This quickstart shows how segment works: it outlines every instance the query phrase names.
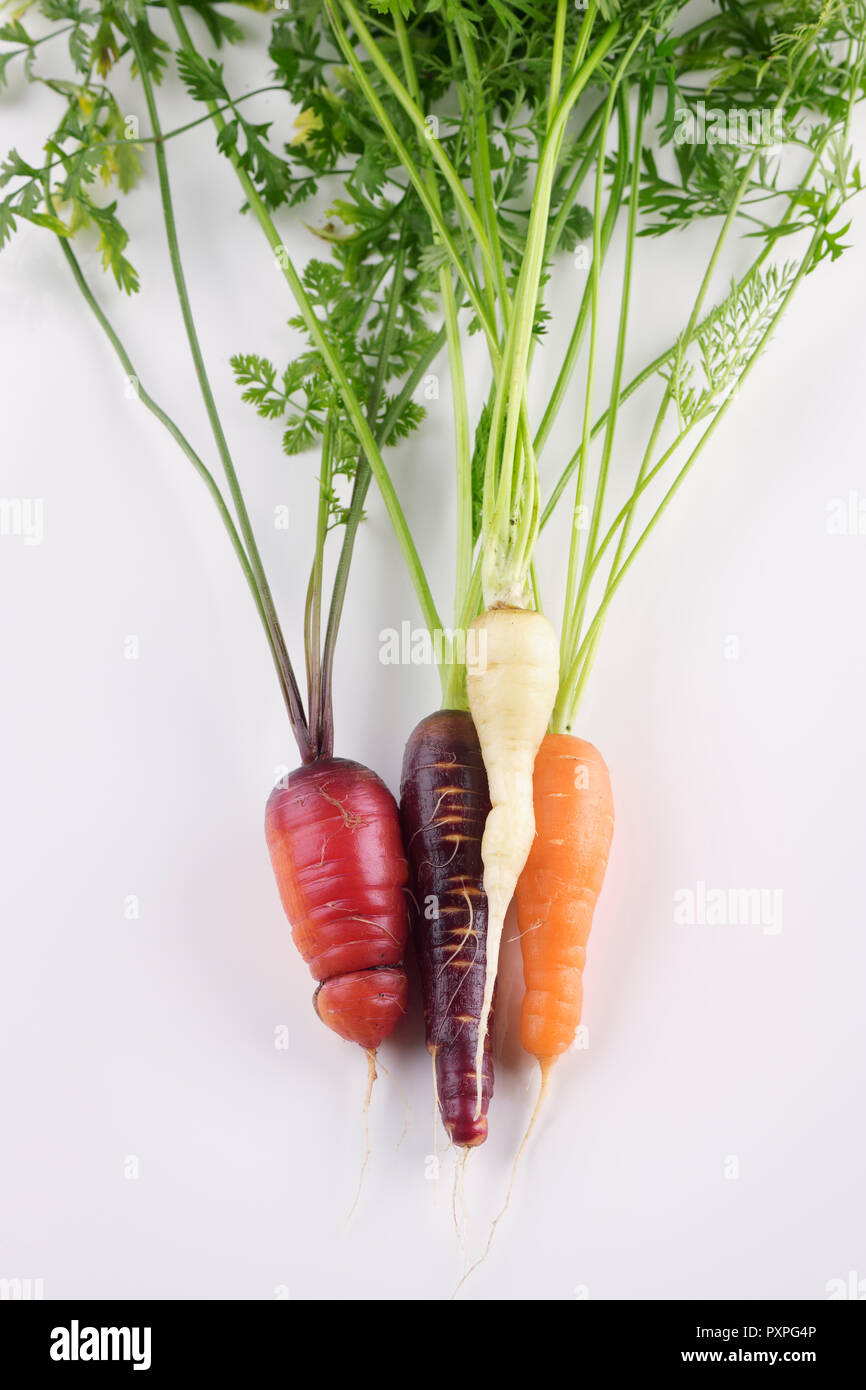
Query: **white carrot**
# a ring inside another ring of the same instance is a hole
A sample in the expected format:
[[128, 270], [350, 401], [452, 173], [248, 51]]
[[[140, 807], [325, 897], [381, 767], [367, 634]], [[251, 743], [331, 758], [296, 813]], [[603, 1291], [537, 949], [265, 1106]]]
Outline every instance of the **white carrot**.
[[539, 612], [504, 605], [487, 610], [474, 621], [467, 670], [468, 698], [488, 777], [491, 806], [482, 840], [484, 887], [488, 900], [488, 919], [485, 983], [478, 1037], [476, 1067], [478, 1082], [477, 1108], [481, 1105], [481, 1070], [484, 1041], [488, 1027], [505, 916], [536, 834], [533, 807], [533, 771], [536, 755], [547, 728], [557, 691], [559, 667], [559, 640], [549, 621]]

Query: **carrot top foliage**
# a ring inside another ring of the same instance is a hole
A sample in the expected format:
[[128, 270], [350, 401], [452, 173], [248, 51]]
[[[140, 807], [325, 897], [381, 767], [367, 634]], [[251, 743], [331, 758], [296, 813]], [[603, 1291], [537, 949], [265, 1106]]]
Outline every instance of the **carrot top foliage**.
[[[120, 204], [155, 157], [172, 264], [195, 369], [227, 481], [230, 533], [261, 615], [302, 749], [310, 755], [331, 738], [330, 671], [352, 552], [371, 477], [379, 486], [429, 628], [441, 629], [439, 614], [384, 454], [424, 424], [415, 390], [443, 347], [448, 349], [457, 479], [455, 625], [463, 630], [486, 601], [540, 602], [533, 560], [538, 538], [556, 506], [567, 504], [573, 524], [564, 595], [557, 728], [569, 728], [590, 671], [610, 602], [665, 510], [718, 427], [804, 276], [845, 249], [848, 201], [861, 187], [851, 139], [852, 112], [864, 93], [865, 0], [621, 0], [378, 0], [296, 0], [291, 6], [131, 0], [35, 0], [10, 5], [0, 31], [0, 84], [26, 81], [51, 90], [58, 112], [39, 152], [10, 150], [0, 170], [0, 245], [27, 221], [56, 236], [82, 288], [74, 242], [91, 237], [119, 288], [135, 294], [140, 283]], [[307, 608], [308, 712], [301, 705], [195, 336], [173, 220], [165, 152], [189, 127], [212, 122], [215, 154], [234, 169], [243, 210], [256, 219], [285, 279], [301, 350], [275, 363], [245, 343], [232, 360], [239, 388], [290, 456], [318, 448], [321, 489]], [[711, 227], [712, 248], [685, 322], [654, 359], [633, 369], [629, 344], [641, 238], [682, 237], [693, 224]], [[636, 393], [649, 400], [645, 451], [631, 480], [616, 447], [619, 411]], [[298, 269], [285, 249], [280, 225], [315, 212], [318, 253]], [[159, 86], [177, 77], [187, 89], [191, 114], [176, 131], [157, 130]], [[253, 43], [262, 71], [249, 92], [233, 91], [224, 50], [240, 42]], [[296, 116], [288, 142], [252, 113], [262, 93], [283, 93]], [[484, 345], [488, 371], [480, 406], [470, 399], [464, 358], [471, 336]], [[321, 613], [325, 538], [338, 527], [344, 535], [327, 620]], [[443, 696], [450, 705], [465, 705], [464, 672], [445, 642]], [[124, 105], [130, 76], [144, 88], [152, 129], [131, 128]], [[583, 276], [566, 295], [552, 293], [553, 278], [568, 255], [582, 257]], [[567, 416], [576, 445], [569, 458], [551, 458], [555, 424]], [[600, 351], [608, 320], [616, 342], [608, 361]]]
[[[362, 112], [346, 112], [340, 132], [332, 128], [326, 149], [314, 151], [306, 136], [311, 116], [300, 114], [295, 140], [281, 151], [270, 138], [270, 125], [249, 117], [251, 99], [305, 84], [320, 67], [299, 13], [294, 33], [298, 54], [291, 52], [278, 19], [259, 85], [234, 99], [214, 52], [245, 37], [239, 23], [221, 5], [45, 2], [22, 7], [0, 29], [0, 79], [48, 88], [57, 100], [59, 117], [46, 135], [40, 157], [11, 150], [0, 168], [0, 247], [27, 221], [56, 235], [73, 276], [146, 405], [163, 423], [202, 476], [220, 512], [264, 625], [298, 744], [305, 760], [329, 751], [333, 739], [330, 675], [352, 553], [371, 473], [363, 447], [376, 448], [382, 483], [388, 485], [378, 448], [393, 444], [418, 428], [425, 411], [412, 395], [445, 337], [426, 321], [433, 306], [420, 260], [417, 208], [397, 184], [374, 193], [353, 172], [318, 242], [330, 243], [328, 259], [312, 258], [300, 274], [294, 270], [272, 220], [274, 209], [294, 206], [313, 196], [321, 178], [336, 175], [335, 158], [358, 164], [365, 137]], [[307, 347], [279, 370], [258, 352], [239, 352], [232, 361], [245, 398], [268, 420], [283, 420], [282, 445], [288, 455], [320, 446], [320, 503], [313, 524], [313, 558], [306, 605], [307, 711], [301, 699], [202, 354], [182, 266], [166, 149], [192, 127], [212, 119], [218, 125], [217, 150], [229, 159], [242, 189], [244, 210], [254, 212], [291, 288], [297, 289], [289, 325], [307, 339]], [[103, 265], [128, 295], [141, 289], [118, 199], [140, 183], [146, 154], [154, 154], [171, 265], [194, 368], [228, 488], [227, 498], [200, 454], [145, 388], [118, 333], [97, 301], [72, 244], [95, 231]], [[170, 62], [194, 101], [207, 105], [170, 132], [160, 123], [158, 92]], [[338, 526], [344, 531], [327, 617], [321, 612], [326, 535]], [[151, 130], [145, 133], [129, 110], [129, 75], [143, 88]], [[393, 491], [391, 511], [411, 564], [414, 549]], [[199, 52], [185, 27], [192, 13], [200, 18], [207, 33]], [[343, 410], [337, 381], [350, 392], [354, 411]]]
[[[458, 463], [458, 616], [465, 625], [484, 602], [539, 600], [531, 563], [537, 536], [570, 482], [574, 488], [562, 639], [561, 689], [553, 723], [568, 729], [586, 681], [612, 596], [746, 379], [802, 277], [845, 249], [845, 204], [860, 188], [859, 168], [851, 152], [851, 119], [864, 90], [865, 6], [845, 3], [593, 4], [370, 3], [330, 0], [323, 6], [342, 56], [428, 216], [434, 243], [424, 262], [440, 270], [440, 300], [449, 335]], [[624, 373], [639, 238], [678, 234], [697, 222], [715, 223], [715, 241], [685, 324], [669, 347], [628, 381]], [[649, 412], [647, 444], [633, 487], [611, 516], [609, 484], [616, 482], [615, 445], [619, 408], [636, 390], [659, 383], [662, 400]], [[482, 334], [490, 354], [490, 391], [473, 427], [468, 423], [461, 350], [469, 333]], [[581, 442], [540, 506], [539, 466], [566, 402]], [[589, 241], [586, 278], [578, 297], [552, 298], [548, 287], [558, 259], [581, 239]], [[635, 542], [629, 539], [642, 504], [660, 481], [668, 486]], [[616, 231], [626, 242], [617, 284], [602, 277]], [[599, 346], [606, 314], [617, 334], [613, 359], [603, 363]], [[425, 104], [418, 74], [440, 77], [442, 96]], [[533, 380], [548, 385], [548, 405], [533, 416]], [[550, 329], [564, 320], [568, 344], [557, 357]], [[603, 386], [606, 409], [595, 402]]]

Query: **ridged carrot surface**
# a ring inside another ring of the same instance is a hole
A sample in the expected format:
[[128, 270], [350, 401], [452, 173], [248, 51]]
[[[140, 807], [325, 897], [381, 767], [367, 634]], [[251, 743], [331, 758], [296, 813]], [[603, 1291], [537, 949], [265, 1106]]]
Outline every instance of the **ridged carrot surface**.
[[517, 886], [516, 901], [526, 990], [521, 1013], [521, 1045], [544, 1065], [565, 1052], [575, 1038], [582, 1012], [582, 976], [594, 910], [601, 890], [613, 834], [614, 812], [609, 772], [600, 754], [592, 744], [565, 733], [545, 736], [534, 764], [534, 803], [536, 838]]
[[488, 1030], [504, 921], [534, 838], [533, 793], [533, 765], [553, 709], [559, 670], [559, 643], [553, 627], [541, 613], [501, 603], [480, 615], [472, 624], [474, 642], [471, 655], [467, 652], [467, 695], [487, 774], [491, 809], [485, 824], [481, 847], [484, 886], [488, 903], [487, 956], [476, 1065], [478, 1084], [475, 1113], [480, 1114], [482, 1100], [480, 1080], [482, 1040]]
[[477, 1044], [486, 978], [488, 908], [483, 886], [482, 834], [490, 807], [486, 774], [476, 731], [468, 712], [443, 709], [421, 721], [407, 741], [401, 783], [401, 815], [413, 896], [413, 937], [420, 970], [428, 1048], [434, 1060], [437, 1096], [444, 1126], [455, 1145], [469, 1147], [482, 1143], [487, 1135], [487, 1111], [493, 1088], [493, 1066], [489, 1027], [485, 1035], [481, 1079], [481, 1108], [477, 1115], [478, 1081], [476, 1070]]
[[273, 788], [266, 809], [266, 837], [283, 906], [291, 924], [293, 939], [319, 985], [314, 1001], [319, 1018], [343, 1037], [371, 1050], [390, 1034], [406, 1010], [407, 984], [402, 962], [408, 935], [407, 865], [402, 845], [396, 801], [378, 776], [368, 768], [346, 759], [320, 758], [291, 772], [285, 785]]

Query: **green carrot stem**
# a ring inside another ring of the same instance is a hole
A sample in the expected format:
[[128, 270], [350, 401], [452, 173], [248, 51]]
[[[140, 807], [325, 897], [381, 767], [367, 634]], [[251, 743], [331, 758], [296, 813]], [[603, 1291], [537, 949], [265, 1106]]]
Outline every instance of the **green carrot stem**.
[[[443, 265], [438, 273], [448, 351], [451, 391], [454, 419], [457, 478], [457, 531], [455, 597], [455, 612], [460, 613], [471, 578], [473, 544], [472, 529], [472, 453], [464, 367], [455, 294], [450, 269]], [[421, 93], [409, 39], [401, 14], [397, 10], [394, 15], [395, 30], [403, 64], [408, 92], [420, 110]], [[482, 158], [479, 165], [479, 191], [484, 194], [485, 223], [492, 222], [496, 246], [499, 247], [490, 180], [489, 161]], [[422, 159], [425, 165], [425, 181], [433, 204], [441, 216], [441, 203], [429, 151], [422, 147]], [[449, 695], [460, 680], [455, 653], [448, 644], [447, 663], [450, 667]], [[487, 144], [486, 126], [479, 112], [479, 143]], [[473, 53], [470, 40], [467, 51]]]
[[[578, 466], [569, 555], [561, 646], [563, 670], [567, 669], [578, 640], [579, 620], [575, 612], [585, 480], [588, 469], [592, 406], [597, 350], [600, 284], [603, 181], [607, 133], [622, 79], [634, 53], [641, 42], [648, 26], [646, 22], [635, 35], [617, 66], [609, 88], [600, 130], [595, 191], [593, 225], [593, 251], [590, 284], [591, 309], [589, 350], [586, 379], [580, 461]], [[620, 138], [620, 154], [628, 149], [628, 135], [621, 119]], [[627, 108], [620, 104], [620, 113], [627, 112]]]
[[[615, 434], [622, 378], [629, 311], [634, 249], [640, 197], [640, 159], [646, 92], [642, 83], [639, 94], [632, 159], [632, 178], [630, 191], [620, 311], [611, 387], [604, 441], [578, 592], [575, 619], [575, 629], [580, 630], [587, 597], [587, 576], [595, 551]], [[622, 134], [623, 141], [627, 138], [625, 127]], [[624, 127], [628, 118], [625, 112]]]
[[[618, 409], [648, 380], [669, 364], [681, 346], [687, 346], [682, 336], [636, 374], [621, 391], [617, 403]], [[581, 448], [578, 446], [556, 483], [543, 510], [540, 523], [541, 530], [546, 526], [579, 462]], [[773, 248], [773, 241], [768, 240], [745, 272], [735, 283], [738, 291], [744, 289], [757, 274]], [[788, 206], [778, 225], [785, 225], [790, 221], [799, 205], [800, 188], [789, 199]], [[595, 439], [606, 426], [609, 414], [609, 407], [601, 414], [592, 427], [591, 439]], [[820, 153], [814, 153], [808, 173], [804, 177], [804, 183], [811, 179], [820, 157]], [[698, 335], [708, 322], [714, 310], [710, 310], [696, 326], [692, 338]]]
[[678, 450], [696, 425], [696, 421], [682, 429], [653, 466], [646, 473], [641, 481], [637, 483], [619, 510], [594, 553], [586, 578], [587, 590], [598, 570], [603, 556], [613, 542], [623, 522], [636, 503]]
[[553, 122], [555, 112], [559, 102], [561, 86], [566, 22], [568, 6], [568, 0], [558, 0], [555, 26], [549, 90], [547, 118], [547, 125], [548, 131]]
[[[681, 342], [687, 345], [693, 336], [725, 243], [738, 214], [755, 166], [761, 154], [760, 147], [756, 147], [747, 161], [736, 187], [696, 296]], [[673, 378], [672, 373], [666, 384], [638, 475], [638, 485], [649, 467], [672, 396]], [[632, 518], [631, 512], [625, 519], [610, 574], [617, 569], [627, 544]], [[777, 111], [784, 111], [793, 83], [805, 60], [805, 51], [791, 74], [776, 103]]]
[[583, 64], [585, 60], [593, 26], [599, 10], [598, 0], [590, 0], [590, 3], [586, 6], [583, 20], [569, 70], [567, 82], [571, 82]]
[[470, 150], [474, 192], [480, 207], [482, 222], [491, 252], [493, 278], [490, 284], [491, 296], [498, 296], [504, 326], [508, 320], [511, 298], [506, 275], [498, 223], [490, 160], [489, 134], [482, 78], [471, 30], [457, 8], [455, 12], [455, 27], [466, 68], [470, 92], [474, 136]]
[[[574, 373], [589, 321], [592, 301], [593, 270], [591, 264], [590, 271], [566, 352], [535, 437], [536, 452], [541, 453], [561, 408]], [[623, 183], [618, 171], [612, 185], [599, 236], [600, 256], [600, 270], [604, 263], [621, 206], [623, 189]], [[591, 148], [582, 162], [579, 173], [583, 176], [597, 154], [598, 146], [597, 141]], [[576, 467], [581, 453], [580, 448], [576, 451], [575, 462]]]
[[308, 760], [312, 755], [312, 747], [301, 698], [251, 524], [206, 369], [192, 310], [181, 259], [166, 156], [162, 141], [159, 114], [148, 69], [133, 25], [120, 16], [119, 22], [129, 40], [139, 71], [153, 133], [161, 202], [174, 282], [199, 387], [234, 504], [240, 530], [260, 594], [289, 695], [292, 727], [302, 759]]
[[[603, 624], [611, 601], [625, 574], [734, 399], [731, 394], [722, 404], [626, 559], [619, 566], [615, 558], [602, 600], [576, 658], [571, 677], [571, 690], [565, 709], [568, 729], [573, 719], [594, 660]], [[822, 217], [817, 217], [815, 230], [795, 276], [740, 376], [738, 385], [743, 385], [803, 278], [814, 267], [826, 229], [845, 201], [844, 191], [833, 206], [825, 205]], [[792, 196], [781, 224], [786, 223], [800, 204], [802, 190], [809, 187], [815, 170], [819, 166], [822, 155], [833, 136], [833, 127], [828, 125], [816, 149], [800, 187]], [[854, 109], [866, 64], [866, 47], [852, 68], [848, 103], [843, 124], [842, 140], [849, 138]], [[640, 479], [626, 507], [626, 524], [632, 515], [636, 499], [643, 486], [666, 460], [670, 449], [656, 468]], [[769, 242], [743, 280], [749, 279], [771, 247]], [[794, 79], [793, 75], [778, 104], [783, 107]], [[795, 76], [805, 60], [805, 55], [795, 69]]]
[[464, 367], [456, 304], [449, 272], [443, 270], [439, 274], [448, 277], [442, 294], [448, 350], [452, 399], [454, 415], [455, 449], [457, 476], [457, 524], [455, 598], [455, 613], [461, 610], [471, 580], [473, 547], [472, 474], [472, 450]]
[[[523, 503], [532, 521], [527, 535], [526, 526], [519, 528], [520, 544], [514, 547], [514, 477], [519, 433], [525, 413], [525, 382], [541, 274], [543, 267], [552, 186], [566, 123], [577, 99], [616, 38], [621, 23], [609, 24], [588, 58], [572, 66], [572, 72], [544, 143], [531, 209], [526, 247], [503, 355], [503, 371], [494, 400], [486, 460], [482, 530], [484, 562], [483, 585], [486, 605], [499, 601], [519, 602], [526, 578], [526, 558], [531, 552], [537, 532], [538, 506], [538, 482], [534, 459], [527, 467], [528, 491]], [[577, 53], [583, 54], [596, 8], [593, 0], [583, 20]]]
[[58, 236], [57, 240], [79, 290], [118, 358], [125, 374], [134, 386], [137, 399], [160, 423], [176, 443], [204, 482], [227, 534], [256, 607], [269, 646], [287, 710], [291, 718], [290, 695], [285, 685], [282, 666], [273, 642], [273, 637], [254, 574], [233, 518], [212, 474], [175, 422], [142, 385], [140, 377], [121, 339], [95, 297], [68, 240]]
[[[415, 127], [421, 139], [429, 145], [431, 156], [439, 166], [476, 240], [491, 279], [495, 276], [492, 254], [481, 219], [460, 178], [448, 157], [426, 123], [424, 116], [373, 38], [352, 0], [337, 0], [349, 19], [357, 35], [380, 74]], [[333, 0], [325, 0], [327, 10], [343, 47], [346, 40], [345, 32], [336, 15]], [[410, 157], [406, 165], [407, 173], [414, 164]], [[365, 83], [370, 92], [374, 91]]]
[[[748, 160], [722, 225], [697, 293], [681, 342], [686, 345], [693, 337], [700, 315], [701, 310], [717, 267], [724, 244], [735, 221], [742, 197], [748, 184], [759, 152], [757, 148]], [[649, 467], [672, 396], [673, 372], [666, 383], [644, 455], [639, 469], [637, 481], [639, 485]], [[612, 575], [618, 568], [627, 544], [633, 516], [633, 509], [625, 518], [611, 569]]]
[[[232, 150], [229, 157], [248, 204], [276, 256], [277, 262], [297, 304], [311, 338], [337, 388], [345, 409], [376, 480], [416, 592], [425, 622], [432, 634], [442, 627], [423, 568], [401, 507], [380, 451], [352, 385], [312, 307], [303, 285], [269, 212], [250, 177], [240, 164], [237, 154]], [[164, 0], [184, 49], [193, 55], [196, 51], [179, 11], [177, 0]], [[223, 131], [225, 122], [212, 103], [207, 103], [217, 131]]]
[[[580, 618], [572, 606], [574, 598], [574, 572], [570, 561], [568, 587], [563, 634], [562, 679], [554, 715], [554, 724], [561, 728], [564, 718], [570, 718], [588, 672], [584, 669], [578, 682], [576, 670], [582, 655], [588, 654], [591, 663], [601, 624], [596, 624], [591, 641], [580, 642]], [[681, 343], [688, 343], [694, 334], [703, 304], [729, 231], [734, 222], [760, 152], [756, 148], [745, 166], [730, 204], [699, 289]], [[672, 376], [667, 382], [640, 468], [631, 504], [623, 521], [617, 549], [611, 568], [611, 580], [618, 571], [627, 542], [636, 497], [649, 468], [672, 394]], [[572, 541], [572, 555], [576, 547], [575, 538], [579, 522], [578, 505], [581, 489], [581, 476], [585, 465], [588, 442], [586, 432], [582, 441], [578, 469], [578, 481]], [[790, 80], [779, 99], [778, 106], [783, 110], [791, 84]]]
[[[697, 444], [676, 476], [633, 547], [610, 578], [599, 606], [577, 653], [568, 678], [568, 698], [558, 708], [555, 718], [556, 727], [569, 731], [587, 679], [604, 620], [614, 595], [646, 542], [730, 408], [734, 397], [733, 392], [719, 407]], [[742, 385], [749, 376], [800, 282], [809, 269], [823, 233], [823, 228], [817, 228], [797, 272], [744, 368], [738, 384]]]
[[[498, 350], [495, 322], [491, 321], [488, 309], [475, 282], [474, 268], [461, 258], [452, 235], [431, 195], [425, 179], [401, 138], [365, 72], [330, 0], [326, 0], [326, 7], [336, 39], [364, 95], [410, 179], [463, 285], [469, 300], [488, 338], [492, 354]], [[422, 114], [415, 108], [423, 139], [427, 136], [431, 148], [435, 148], [450, 167], [450, 162], [424, 125]], [[480, 243], [485, 237], [473, 207], [468, 221]], [[464, 192], [458, 206], [464, 217], [468, 201]], [[399, 84], [410, 106], [415, 107], [404, 88]], [[454, 172], [453, 177], [462, 190], [458, 176]], [[490, 266], [489, 253], [486, 260]]]
[[600, 101], [592, 111], [574, 141], [569, 157], [562, 161], [561, 176], [569, 159], [576, 161], [581, 150], [585, 150], [577, 169], [572, 177], [555, 217], [552, 221], [548, 237], [547, 258], [551, 257], [558, 249], [566, 222], [573, 208], [597, 149], [597, 133], [596, 128], [600, 123], [604, 108], [604, 102]]
[[[332, 678], [337, 635], [343, 610], [354, 547], [372, 474], [367, 458], [362, 456], [359, 462], [334, 580], [322, 658], [322, 748], [333, 747]], [[381, 447], [386, 443], [397, 419], [425, 373], [446, 342], [444, 326], [431, 342], [393, 401], [377, 433], [377, 440]]]
[[[508, 401], [503, 450], [503, 474], [510, 476], [517, 434], [518, 420], [541, 273], [543, 267], [550, 200], [555, 169], [567, 120], [574, 105], [593, 73], [614, 41], [619, 29], [619, 22], [614, 22], [607, 29], [588, 60], [581, 63], [570, 80], [550, 127], [540, 162], [539, 173], [533, 196], [526, 250], [515, 300], [514, 329], [506, 348], [508, 387]], [[582, 28], [581, 44], [587, 43], [595, 9], [594, 2], [587, 11]]]
[[309, 724], [317, 756], [330, 756], [331, 748], [326, 753], [321, 744], [322, 700], [321, 677], [321, 614], [325, 543], [327, 535], [329, 514], [328, 503], [333, 477], [333, 456], [335, 429], [334, 409], [329, 407], [325, 419], [321, 449], [321, 462], [314, 551], [305, 607], [304, 644], [307, 677]]
[[[333, 704], [333, 664], [338, 630], [344, 602], [350, 564], [371, 475], [366, 459], [362, 455], [357, 464], [355, 480], [333, 589], [324, 651], [320, 667], [317, 706], [318, 717], [315, 723], [311, 723], [321, 755], [332, 756], [334, 735]], [[371, 429], [375, 427], [391, 357], [398, 307], [404, 282], [405, 248], [401, 240], [396, 252], [385, 320], [383, 327], [375, 374], [367, 406], [367, 419]], [[392, 415], [390, 411], [376, 435], [378, 443], [384, 444], [390, 431]]]

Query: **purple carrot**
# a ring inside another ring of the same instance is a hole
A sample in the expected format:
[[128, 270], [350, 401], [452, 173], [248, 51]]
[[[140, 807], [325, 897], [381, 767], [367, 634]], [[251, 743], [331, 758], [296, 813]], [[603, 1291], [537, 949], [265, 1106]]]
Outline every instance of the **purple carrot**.
[[487, 1111], [493, 1088], [493, 1068], [489, 1032], [485, 1039], [480, 1114], [476, 1119], [477, 1097], [476, 1051], [486, 972], [487, 899], [483, 889], [481, 838], [490, 806], [487, 779], [476, 731], [469, 713], [444, 709], [422, 720], [409, 738], [404, 755], [401, 784], [401, 819], [413, 897], [412, 929], [421, 975], [427, 1046], [434, 1059], [439, 1108], [447, 1132], [456, 1145], [469, 1147], [483, 1143], [487, 1135]]

